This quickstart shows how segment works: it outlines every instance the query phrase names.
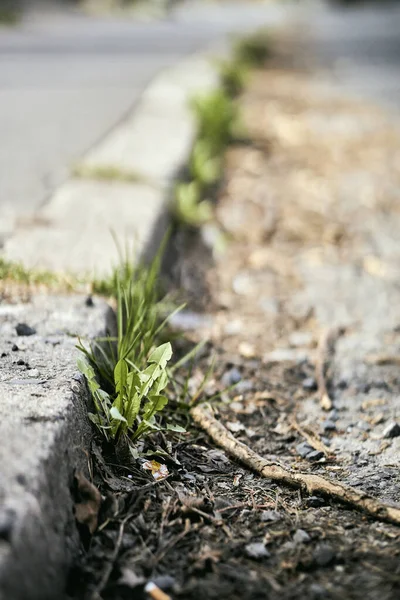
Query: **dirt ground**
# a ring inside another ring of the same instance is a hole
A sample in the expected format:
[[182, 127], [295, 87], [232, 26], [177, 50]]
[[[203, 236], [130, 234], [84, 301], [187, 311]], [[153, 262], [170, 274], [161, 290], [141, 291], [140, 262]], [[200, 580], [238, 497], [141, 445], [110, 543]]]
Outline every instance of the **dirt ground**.
[[[231, 148], [226, 155], [225, 177], [217, 202], [218, 227], [205, 227], [201, 236], [185, 235], [177, 276], [199, 313], [186, 313], [174, 323], [189, 330], [188, 337], [209, 340], [192, 373], [186, 401], [215, 354], [215, 371], [198, 400], [206, 400], [230, 385], [238, 385], [212, 405], [217, 416], [235, 436], [258, 453], [298, 473], [315, 473], [368, 492], [384, 502], [399, 503], [400, 415], [400, 290], [398, 282], [400, 259], [400, 129], [379, 108], [341, 96], [338, 90], [319, 74], [275, 66], [255, 74], [241, 102], [252, 143]], [[71, 598], [145, 598], [144, 585], [152, 580], [172, 599], [333, 599], [394, 600], [400, 596], [400, 528], [373, 519], [327, 497], [313, 496], [264, 479], [233, 461], [201, 431], [193, 428], [169, 441], [161, 435], [152, 442], [159, 460], [168, 466], [170, 477], [157, 481], [137, 463], [123, 469], [94, 447], [93, 479], [105, 497], [100, 528], [83, 550], [82, 560], [70, 577]], [[187, 422], [186, 412], [177, 410], [183, 425]], [[321, 389], [327, 393], [321, 406]]]

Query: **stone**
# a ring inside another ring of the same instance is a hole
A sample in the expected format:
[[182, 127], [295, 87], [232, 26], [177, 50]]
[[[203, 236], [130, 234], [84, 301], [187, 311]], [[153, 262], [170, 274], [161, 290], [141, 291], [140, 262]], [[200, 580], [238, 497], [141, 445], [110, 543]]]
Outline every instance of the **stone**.
[[232, 385], [238, 384], [241, 381], [242, 377], [240, 372], [236, 367], [232, 367], [229, 371], [225, 372], [222, 378], [222, 383], [223, 385], [228, 387]]
[[299, 455], [303, 458], [306, 458], [312, 451], [313, 453], [313, 448], [307, 443], [305, 442], [299, 443], [301, 444], [296, 445], [296, 450]]
[[250, 391], [254, 388], [254, 385], [252, 381], [248, 380], [242, 380], [236, 385], [234, 389], [237, 394], [243, 394]]
[[334, 562], [336, 555], [334, 550], [331, 545], [326, 543], [322, 543], [317, 545], [314, 552], [313, 556], [315, 561], [317, 565], [321, 567], [325, 567], [330, 565]]
[[313, 449], [306, 457], [307, 459], [311, 461], [317, 461], [323, 458], [324, 457], [324, 453], [322, 451], [314, 450]]
[[335, 431], [336, 429], [336, 425], [334, 421], [330, 419], [326, 420], [322, 423], [322, 428], [324, 432]]
[[15, 328], [18, 336], [31, 336], [36, 334], [36, 330], [25, 323], [18, 323]]
[[257, 560], [270, 557], [270, 553], [268, 551], [265, 547], [264, 543], [260, 542], [256, 542], [245, 545], [245, 552], [248, 557], [252, 559]]
[[317, 386], [318, 388], [316, 381], [313, 377], [308, 377], [303, 380], [302, 385], [303, 389], [310, 391], [314, 391], [317, 390]]
[[367, 423], [365, 421], [361, 421], [361, 420], [357, 422], [357, 428], [363, 431], [368, 432], [371, 430], [371, 426]]
[[326, 501], [322, 498], [317, 496], [310, 496], [306, 501], [308, 506], [314, 508], [318, 508], [326, 505]]
[[273, 510], [266, 510], [261, 512], [261, 521], [266, 522], [274, 522], [278, 521], [282, 519], [282, 516], [280, 512]]
[[302, 529], [298, 529], [293, 536], [293, 541], [297, 544], [308, 543], [311, 539], [309, 535], [306, 531]]
[[386, 426], [383, 432], [383, 437], [388, 439], [398, 437], [400, 436], [400, 427], [399, 423], [395, 422], [392, 422]]
[[36, 378], [40, 377], [40, 374], [39, 370], [34, 368], [35, 369], [31, 369], [27, 372], [27, 376], [30, 378]]
[[170, 575], [160, 575], [151, 579], [152, 582], [158, 587], [165, 592], [166, 591], [170, 590], [174, 586], [176, 582], [175, 578]]

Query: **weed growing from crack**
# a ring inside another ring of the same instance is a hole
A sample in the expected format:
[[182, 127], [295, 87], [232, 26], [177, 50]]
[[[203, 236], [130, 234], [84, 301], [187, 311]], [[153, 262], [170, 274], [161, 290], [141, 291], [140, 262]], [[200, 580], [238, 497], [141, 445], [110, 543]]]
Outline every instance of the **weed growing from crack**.
[[[172, 347], [170, 342], [161, 342], [170, 318], [184, 306], [179, 307], [165, 315], [166, 299], [162, 297], [159, 284], [159, 276], [164, 243], [150, 267], [137, 267], [125, 260], [112, 277], [117, 304], [117, 335], [96, 340], [88, 349], [81, 341], [77, 347], [85, 356], [79, 360], [78, 367], [87, 379], [96, 411], [89, 416], [108, 441], [113, 440], [117, 443], [122, 439], [134, 442], [151, 432], [162, 429], [157, 417], [166, 407], [168, 399], [164, 392], [170, 380], [168, 368], [172, 355]], [[183, 431], [181, 427], [169, 422], [164, 428], [168, 430]]]
[[250, 35], [236, 41], [234, 45], [234, 63], [242, 67], [253, 68], [262, 67], [271, 55], [271, 39], [269, 31], [264, 29], [262, 29]]

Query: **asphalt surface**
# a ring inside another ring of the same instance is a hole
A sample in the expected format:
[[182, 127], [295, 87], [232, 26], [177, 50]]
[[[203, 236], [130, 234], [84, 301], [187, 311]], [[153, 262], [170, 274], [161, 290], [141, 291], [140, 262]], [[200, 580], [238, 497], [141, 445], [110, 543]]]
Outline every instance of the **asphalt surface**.
[[184, 56], [223, 39], [226, 33], [245, 30], [258, 24], [280, 21], [283, 9], [273, 6], [230, 4], [223, 6], [209, 6], [201, 2], [187, 1], [165, 19], [151, 22], [143, 22], [118, 18], [95, 18], [71, 11], [33, 12], [15, 29], [0, 27], [0, 238], [11, 228], [15, 217], [27, 217], [46, 200], [54, 189], [67, 178], [73, 166], [85, 152], [99, 140], [131, 110], [146, 85], [159, 70], [175, 63]]
[[[282, 6], [242, 3], [212, 3], [188, 0], [164, 20], [149, 22], [128, 21], [121, 18], [92, 18], [77, 12], [34, 13], [15, 29], [0, 28], [0, 239], [11, 228], [15, 218], [28, 216], [44, 203], [54, 189], [66, 179], [79, 158], [125, 116], [134, 106], [145, 86], [159, 70], [175, 63], [185, 55], [206, 47], [221, 39], [229, 32], [240, 32], [265, 22], [280, 22], [286, 9]], [[321, 65], [334, 69], [339, 83], [352, 93], [376, 99], [397, 112], [400, 107], [400, 5], [377, 4], [348, 9], [298, 2], [297, 12], [314, 56]]]

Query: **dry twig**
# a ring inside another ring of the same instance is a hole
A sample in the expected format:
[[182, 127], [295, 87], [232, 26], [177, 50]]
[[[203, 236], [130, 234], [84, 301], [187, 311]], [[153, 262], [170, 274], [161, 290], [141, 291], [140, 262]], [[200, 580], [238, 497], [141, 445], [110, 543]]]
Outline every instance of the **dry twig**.
[[216, 420], [210, 410], [202, 406], [198, 406], [191, 409], [191, 415], [195, 422], [221, 447], [233, 457], [264, 477], [294, 487], [305, 489], [311, 494], [321, 494], [343, 502], [379, 520], [387, 521], [400, 526], [400, 508], [392, 507], [379, 501], [366, 493], [360, 492], [352, 488], [329, 480], [317, 475], [304, 473], [293, 473], [277, 463], [273, 463], [265, 459], [252, 450], [246, 445], [236, 440], [220, 422]]
[[323, 409], [327, 411], [332, 409], [333, 403], [328, 392], [327, 385], [327, 373], [329, 369], [329, 364], [333, 359], [335, 351], [335, 345], [338, 337], [344, 333], [344, 329], [339, 327], [333, 327], [323, 332], [318, 343], [317, 355], [315, 369], [316, 377], [320, 399], [320, 404]]
[[313, 449], [324, 453], [325, 456], [329, 456], [333, 454], [328, 447], [323, 443], [318, 434], [306, 425], [301, 426], [294, 417], [291, 421], [291, 425], [308, 443]]

